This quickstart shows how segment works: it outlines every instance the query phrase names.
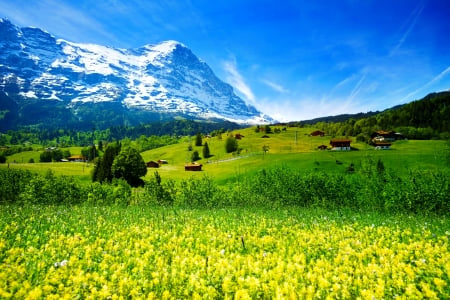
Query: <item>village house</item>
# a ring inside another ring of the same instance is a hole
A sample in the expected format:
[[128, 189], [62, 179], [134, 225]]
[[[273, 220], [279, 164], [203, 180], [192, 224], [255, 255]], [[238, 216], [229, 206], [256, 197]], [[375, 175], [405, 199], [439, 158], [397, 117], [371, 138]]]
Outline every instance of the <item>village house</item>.
[[73, 155], [69, 157], [66, 159], [70, 162], [85, 162], [87, 160], [86, 157], [85, 157], [81, 155]]
[[153, 161], [150, 161], [146, 163], [147, 168], [159, 168], [160, 166], [161, 165], [157, 162]]
[[202, 164], [194, 163], [189, 163], [191, 164], [186, 164], [185, 167], [185, 171], [202, 171]]
[[391, 145], [392, 144], [388, 142], [378, 141], [373, 141], [372, 143], [376, 150], [383, 150], [390, 149]]
[[401, 134], [394, 131], [385, 131], [382, 130], [374, 132], [371, 136], [371, 138], [373, 142], [381, 142], [385, 141], [386, 142], [390, 142], [401, 139], [404, 139], [404, 136]]
[[330, 140], [330, 144], [332, 148], [332, 150], [342, 151], [346, 151], [351, 150], [351, 145], [350, 147], [351, 140], [349, 139], [339, 139], [335, 138]]
[[325, 134], [325, 132], [319, 130], [315, 130], [317, 131], [312, 131], [314, 132], [310, 133], [310, 136], [319, 136], [323, 137]]

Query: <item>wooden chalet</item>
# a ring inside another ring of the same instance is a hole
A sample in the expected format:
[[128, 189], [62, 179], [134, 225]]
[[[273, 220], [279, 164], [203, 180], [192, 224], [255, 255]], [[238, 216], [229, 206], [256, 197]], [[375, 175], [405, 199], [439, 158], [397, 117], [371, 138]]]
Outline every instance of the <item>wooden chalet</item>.
[[351, 150], [351, 145], [350, 147], [351, 141], [352, 140], [343, 138], [344, 139], [339, 139], [335, 138], [330, 140], [330, 144], [332, 148], [332, 150], [345, 151]]
[[325, 132], [319, 130], [315, 130], [317, 131], [312, 131], [314, 132], [310, 133], [310, 136], [319, 136], [323, 137], [325, 134]]
[[391, 143], [387, 142], [383, 142], [375, 141], [372, 143], [376, 150], [383, 150], [390, 149], [391, 145]]
[[189, 163], [191, 164], [186, 164], [185, 167], [185, 171], [202, 171], [202, 164], [194, 163]]
[[153, 161], [150, 161], [146, 163], [147, 168], [159, 168], [160, 166], [161, 165], [157, 162]]
[[328, 147], [327, 146], [322, 144], [323, 145], [318, 146], [318, 149], [321, 150], [327, 150]]
[[381, 130], [373, 133], [371, 136], [372, 141], [377, 142], [381, 142], [385, 141], [390, 142], [401, 139], [404, 139], [404, 136], [401, 134], [394, 131], [385, 131]]

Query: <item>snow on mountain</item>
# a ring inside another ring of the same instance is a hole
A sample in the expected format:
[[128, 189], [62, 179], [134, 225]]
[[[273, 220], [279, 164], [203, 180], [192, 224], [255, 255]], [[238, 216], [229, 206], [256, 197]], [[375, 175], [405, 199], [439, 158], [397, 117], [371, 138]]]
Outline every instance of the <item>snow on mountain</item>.
[[168, 113], [206, 119], [215, 118], [241, 123], [267, 123], [273, 120], [246, 103], [234, 93], [233, 88], [216, 77], [208, 65], [199, 59], [184, 45], [176, 41], [166, 41], [156, 45], [148, 45], [135, 49], [121, 49], [92, 44], [82, 44], [54, 38], [51, 34], [37, 28], [19, 28], [5, 19], [0, 19], [0, 91], [5, 92], [19, 104], [24, 103], [31, 99], [43, 101], [56, 101], [64, 103], [66, 108], [76, 114], [80, 104], [113, 103], [126, 110], [157, 113]]

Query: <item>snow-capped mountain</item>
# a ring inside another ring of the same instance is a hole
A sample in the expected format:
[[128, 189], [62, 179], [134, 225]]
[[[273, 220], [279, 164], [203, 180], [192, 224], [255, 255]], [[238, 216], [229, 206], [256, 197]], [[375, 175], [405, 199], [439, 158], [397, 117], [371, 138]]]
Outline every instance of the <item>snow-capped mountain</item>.
[[[0, 94], [0, 99], [4, 106], [12, 107], [17, 110], [15, 119], [27, 119], [30, 112], [31, 118], [38, 118], [39, 110], [45, 119], [61, 117], [82, 121], [94, 115], [97, 122], [103, 117], [104, 124], [108, 124], [107, 118], [121, 116], [121, 122], [145, 121], [163, 116], [180, 116], [204, 119], [218, 119], [241, 123], [267, 123], [273, 120], [236, 96], [231, 86], [221, 81], [213, 72], [207, 64], [199, 59], [184, 45], [175, 41], [166, 41], [156, 45], [148, 45], [135, 49], [120, 49], [92, 44], [79, 44], [56, 38], [50, 34], [38, 28], [19, 28], [6, 19], [0, 19]], [[0, 103], [0, 111], [5, 110]]]

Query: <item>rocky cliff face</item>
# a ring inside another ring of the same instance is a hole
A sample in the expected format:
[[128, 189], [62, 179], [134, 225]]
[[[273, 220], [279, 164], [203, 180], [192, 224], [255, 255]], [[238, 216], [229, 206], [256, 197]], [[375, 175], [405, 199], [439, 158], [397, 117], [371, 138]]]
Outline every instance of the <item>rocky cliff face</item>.
[[[0, 19], [0, 91], [3, 99], [9, 98], [18, 106], [17, 113], [13, 119], [20, 124], [49, 123], [58, 126], [59, 120], [62, 124], [82, 122], [91, 122], [105, 126], [125, 123], [148, 122], [157, 119], [179, 117], [226, 120], [241, 123], [265, 123], [273, 121], [270, 117], [264, 115], [235, 95], [232, 87], [218, 79], [207, 64], [199, 59], [184, 45], [175, 41], [168, 41], [155, 45], [147, 45], [137, 49], [119, 49], [91, 44], [79, 44], [55, 38], [50, 34], [38, 28], [19, 28], [5, 19]], [[15, 111], [8, 111], [5, 105], [0, 104], [0, 109], [4, 116]]]

